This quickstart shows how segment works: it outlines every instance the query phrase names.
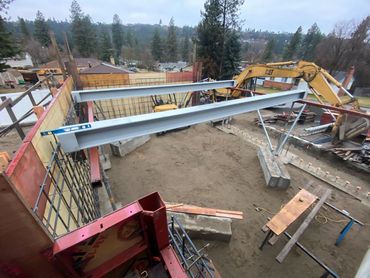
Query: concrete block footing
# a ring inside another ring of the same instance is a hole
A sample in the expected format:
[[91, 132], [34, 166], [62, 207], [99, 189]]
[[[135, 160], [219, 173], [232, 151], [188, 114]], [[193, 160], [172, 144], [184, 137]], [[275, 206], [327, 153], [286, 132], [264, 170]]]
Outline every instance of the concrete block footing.
[[168, 222], [172, 221], [171, 220], [171, 216], [174, 216], [178, 220], [189, 235], [193, 239], [216, 240], [228, 242], [231, 238], [232, 234], [231, 226], [232, 220], [228, 218], [217, 217], [200, 215], [196, 215], [181, 213], [167, 211]]
[[130, 139], [129, 139], [116, 142], [110, 144], [112, 151], [113, 155], [120, 157], [123, 157], [129, 153], [133, 151], [144, 144], [148, 141], [150, 140], [150, 135], [147, 135]]
[[289, 187], [290, 183], [290, 176], [284, 164], [280, 159], [280, 158], [273, 155], [270, 150], [264, 147], [260, 147], [257, 154], [261, 165], [267, 186], [281, 189], [285, 189]]
[[101, 165], [104, 171], [107, 170], [111, 169], [111, 163], [110, 159], [109, 154], [100, 154], [100, 159]]

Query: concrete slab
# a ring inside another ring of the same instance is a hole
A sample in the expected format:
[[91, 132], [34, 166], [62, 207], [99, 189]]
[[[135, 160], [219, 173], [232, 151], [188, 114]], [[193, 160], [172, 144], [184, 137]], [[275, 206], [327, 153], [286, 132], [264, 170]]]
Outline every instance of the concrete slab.
[[150, 135], [145, 135], [147, 136], [143, 136], [130, 139], [116, 142], [110, 144], [112, 151], [113, 155], [120, 157], [123, 157], [129, 153], [133, 151], [144, 144], [148, 141], [150, 140]]
[[257, 154], [265, 179], [267, 186], [282, 189], [286, 189], [290, 184], [290, 176], [283, 162], [279, 158], [274, 156], [268, 149], [264, 147], [260, 147]]
[[232, 220], [228, 218], [216, 217], [207, 216], [201, 215], [192, 215], [183, 213], [179, 213], [171, 212], [167, 211], [168, 222], [170, 222], [171, 216], [174, 216], [183, 226], [186, 231], [192, 239], [216, 240], [228, 242], [231, 238], [232, 234], [231, 226]]
[[107, 170], [111, 169], [111, 163], [110, 159], [109, 154], [103, 153], [105, 154], [100, 154], [100, 160], [103, 170]]

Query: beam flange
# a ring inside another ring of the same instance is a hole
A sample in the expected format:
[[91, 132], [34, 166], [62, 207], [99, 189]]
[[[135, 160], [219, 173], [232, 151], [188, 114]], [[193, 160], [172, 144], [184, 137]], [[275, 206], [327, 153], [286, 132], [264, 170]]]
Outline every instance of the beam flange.
[[93, 147], [113, 142], [156, 133], [209, 121], [222, 119], [227, 117], [296, 101], [305, 98], [306, 92], [298, 89], [293, 91], [283, 92], [266, 95], [233, 100], [192, 107], [162, 112], [146, 114], [94, 122], [86, 124], [80, 124], [62, 127], [54, 130], [43, 132], [44, 135], [51, 134], [55, 134], [60, 141], [64, 151], [70, 152]]
[[78, 103], [92, 101], [111, 99], [115, 99], [135, 97], [142, 97], [156, 95], [162, 95], [174, 93], [192, 92], [197, 91], [216, 89], [222, 88], [231, 87], [235, 86], [235, 80], [222, 80], [224, 81], [200, 82], [185, 84], [172, 84], [168, 85], [148, 86], [121, 88], [98, 89], [88, 90], [83, 90], [73, 91], [72, 94], [74, 101]]

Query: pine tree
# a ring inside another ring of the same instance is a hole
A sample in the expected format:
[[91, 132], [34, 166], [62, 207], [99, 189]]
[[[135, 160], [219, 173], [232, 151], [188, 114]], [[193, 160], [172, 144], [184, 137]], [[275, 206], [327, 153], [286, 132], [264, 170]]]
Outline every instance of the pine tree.
[[112, 43], [111, 38], [107, 30], [102, 30], [99, 41], [99, 59], [101, 59], [103, 61], [110, 62], [110, 58], [114, 55], [114, 51]]
[[6, 30], [5, 23], [2, 17], [0, 15], [0, 72], [4, 71], [7, 67], [5, 59], [13, 57], [19, 53], [19, 52], [18, 48], [14, 45], [11, 39], [11, 33], [10, 33]]
[[308, 31], [302, 42], [301, 48], [301, 52], [300, 57], [304, 60], [311, 61], [314, 59], [316, 46], [319, 44], [323, 37], [317, 24], [315, 22], [308, 30]]
[[160, 36], [159, 31], [156, 27], [152, 40], [151, 45], [151, 52], [154, 60], [157, 61], [162, 61], [163, 59], [163, 55], [162, 42]]
[[302, 37], [302, 28], [300, 25], [292, 37], [284, 51], [283, 58], [284, 60], [288, 60], [295, 59], [296, 56], [298, 52]]
[[18, 21], [19, 21], [19, 25], [22, 36], [23, 41], [26, 41], [30, 39], [31, 37], [31, 35], [27, 27], [25, 20], [23, 18], [19, 18]]
[[34, 22], [34, 38], [43, 46], [47, 46], [51, 44], [50, 39], [48, 33], [49, 29], [47, 24], [43, 15], [40, 11], [37, 11], [36, 18]]
[[124, 40], [124, 36], [122, 28], [122, 24], [120, 19], [118, 15], [116, 13], [113, 17], [112, 32], [112, 37], [113, 43], [115, 50], [115, 57], [118, 62], [120, 56]]
[[167, 61], [172, 62], [177, 62], [177, 40], [174, 22], [174, 20], [172, 17], [169, 23], [169, 26], [167, 38], [166, 49], [167, 57]]
[[240, 55], [241, 45], [240, 41], [239, 36], [236, 31], [232, 31], [227, 37], [224, 48], [224, 62], [222, 68], [222, 73], [220, 77], [222, 79], [232, 79], [234, 75], [238, 72], [239, 63], [240, 59]]
[[126, 35], [124, 41], [124, 45], [128, 47], [131, 47], [131, 49], [134, 45], [134, 37], [131, 31], [132, 30], [128, 30], [126, 33]]
[[220, 46], [221, 35], [222, 29], [221, 20], [221, 16], [222, 12], [219, 0], [207, 0], [204, 5], [205, 10], [202, 14], [202, 20], [199, 24], [197, 30], [198, 41], [198, 45], [197, 54], [199, 58], [203, 63], [203, 76], [215, 79], [218, 79], [219, 75], [219, 71], [220, 59], [222, 50]]
[[265, 62], [271, 62], [271, 61], [273, 57], [273, 52], [275, 45], [275, 41], [272, 37], [268, 42], [262, 55], [262, 60]]
[[88, 15], [84, 15], [77, 1], [74, 0], [71, 5], [71, 18], [72, 24], [71, 28], [73, 41], [73, 44], [76, 48], [79, 54], [83, 57], [90, 57], [96, 53], [96, 32], [94, 27], [89, 16]]
[[187, 33], [183, 41], [182, 50], [182, 60], [186, 62], [190, 61], [189, 60], [190, 50], [189, 35]]
[[[204, 77], [208, 77], [216, 79], [222, 78], [233, 75], [237, 73], [237, 65], [239, 61], [241, 47], [237, 33], [240, 24], [238, 16], [239, 7], [245, 2], [242, 0], [207, 0], [204, 6], [205, 11], [202, 14], [202, 20], [198, 26], [198, 56], [203, 63], [203, 69]], [[230, 51], [235, 51], [235, 53], [231, 53]], [[230, 73], [232, 69], [234, 72]]]

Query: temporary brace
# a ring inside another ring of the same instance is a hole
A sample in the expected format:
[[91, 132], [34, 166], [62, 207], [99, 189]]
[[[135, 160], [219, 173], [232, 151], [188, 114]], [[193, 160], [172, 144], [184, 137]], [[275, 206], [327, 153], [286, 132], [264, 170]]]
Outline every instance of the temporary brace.
[[58, 137], [64, 150], [70, 152], [132, 138], [187, 126], [209, 121], [222, 119], [228, 117], [240, 114], [296, 101], [304, 98], [306, 93], [303, 89], [284, 92], [227, 101], [186, 108], [156, 113], [147, 114], [107, 120], [85, 124], [72, 125], [49, 131], [43, 132], [42, 135], [54, 134]]

